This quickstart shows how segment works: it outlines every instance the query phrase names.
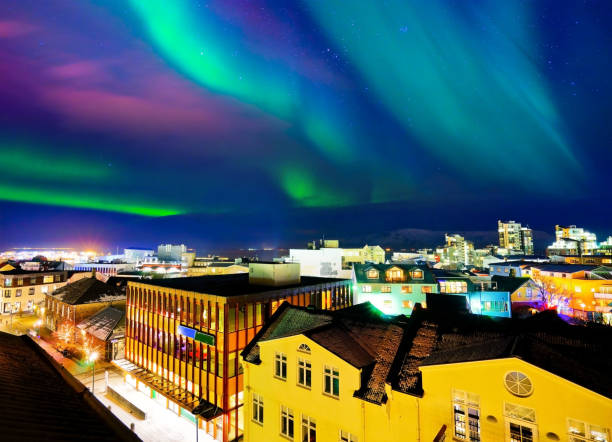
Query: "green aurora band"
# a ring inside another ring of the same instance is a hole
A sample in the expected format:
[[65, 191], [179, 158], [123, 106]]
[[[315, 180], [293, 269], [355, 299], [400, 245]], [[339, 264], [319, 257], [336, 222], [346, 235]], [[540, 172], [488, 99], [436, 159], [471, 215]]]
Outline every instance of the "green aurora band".
[[370, 1], [313, 0], [306, 3], [312, 14], [331, 39], [345, 52], [373, 88], [386, 107], [403, 126], [441, 159], [460, 171], [474, 171], [489, 179], [509, 179], [520, 175], [522, 185], [558, 186], [558, 178], [581, 174], [562, 134], [562, 124], [536, 65], [536, 35], [531, 35], [529, 3], [512, 1], [452, 2], [442, 0], [416, 1], [390, 0], [383, 3]]

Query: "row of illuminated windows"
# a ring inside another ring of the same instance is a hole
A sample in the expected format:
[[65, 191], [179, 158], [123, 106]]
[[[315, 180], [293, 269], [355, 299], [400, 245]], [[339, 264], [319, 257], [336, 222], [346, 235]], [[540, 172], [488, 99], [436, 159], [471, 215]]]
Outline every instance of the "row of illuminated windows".
[[[481, 422], [480, 399], [478, 395], [458, 390], [453, 390], [453, 433], [455, 439], [477, 442], [481, 441]], [[506, 419], [506, 431], [510, 441], [517, 442], [532, 442], [537, 432], [536, 414], [534, 409], [510, 403], [504, 403], [504, 415]], [[567, 430], [571, 442], [587, 441], [592, 442], [610, 442], [610, 429], [573, 419], [568, 419]], [[559, 440], [559, 436], [554, 440]]]
[[[409, 294], [413, 293], [413, 285], [403, 285], [401, 288], [401, 292], [404, 294]], [[373, 289], [372, 285], [361, 285], [361, 293], [372, 293]], [[380, 287], [380, 293], [392, 293], [392, 286], [388, 285], [384, 285]], [[419, 285], [420, 287], [421, 293], [432, 293], [432, 286], [427, 286]]]
[[[128, 332], [128, 337], [164, 354], [218, 376], [223, 376], [223, 364], [222, 349], [195, 341], [185, 336], [156, 330], [150, 327], [145, 326], [132, 323]], [[231, 377], [242, 373], [242, 364], [236, 362], [236, 356], [235, 352], [229, 352], [228, 359], [227, 376]]]
[[505, 301], [481, 301], [481, 306], [482, 310], [489, 311], [507, 312], [508, 310], [508, 303]]
[[[335, 397], [339, 397], [339, 371], [337, 368], [325, 365], [323, 371], [323, 393], [329, 396]], [[297, 369], [297, 384], [302, 387], [309, 389], [312, 387], [312, 365], [309, 359], [302, 358], [298, 358]], [[274, 360], [274, 376], [279, 379], [287, 381], [287, 355], [283, 353], [275, 353]]]
[[[16, 286], [20, 286], [24, 285], [24, 278], [5, 278], [4, 283], [4, 287], [12, 287], [14, 281]], [[42, 277], [42, 283], [44, 284], [56, 282], [61, 282], [61, 274], [56, 274], [54, 275], [46, 275]], [[30, 277], [29, 280], [30, 285], [35, 285], [40, 284], [38, 277]]]
[[[6, 298], [10, 298], [13, 294], [12, 290], [8, 289], [4, 289], [4, 297]], [[16, 298], [22, 296], [22, 289], [15, 289], [14, 293]], [[35, 291], [34, 287], [32, 287], [28, 289], [28, 295], [32, 297], [35, 293]], [[42, 293], [47, 293], [48, 291], [48, 287], [46, 286], [42, 288]]]
[[54, 313], [59, 316], [64, 317], [71, 318], [71, 307], [59, 302], [53, 300], [47, 297], [45, 301], [46, 307], [50, 313]]
[[[128, 319], [148, 323], [148, 313], [157, 314], [178, 320], [182, 323], [196, 328], [223, 331], [225, 318], [223, 306], [213, 302], [192, 300], [182, 297], [174, 298], [164, 299], [159, 302], [160, 308], [147, 309], [145, 304], [142, 308], [137, 308], [135, 304], [128, 304]], [[228, 306], [227, 318], [228, 332], [232, 332], [261, 325], [263, 321], [263, 303], [247, 304], [240, 306], [232, 305]]]
[[[293, 440], [297, 435], [295, 429], [295, 415], [294, 410], [281, 404], [279, 416], [279, 433], [284, 437]], [[316, 419], [302, 413], [301, 418], [301, 442], [315, 442], [317, 439], [317, 432]], [[264, 417], [264, 400], [263, 396], [253, 392], [252, 399], [252, 420], [258, 424], [263, 426], [265, 422]], [[349, 432], [340, 429], [338, 432], [338, 441], [343, 442], [358, 442], [358, 438]]]
[[467, 281], [439, 281], [440, 293], [467, 293]]
[[[396, 268], [391, 268], [385, 272], [386, 280], [391, 281], [400, 281], [404, 279], [404, 273], [402, 269]], [[423, 270], [417, 269], [409, 272], [410, 277], [413, 279], [423, 279], [424, 277]], [[379, 279], [380, 272], [376, 269], [369, 269], [366, 273], [367, 279]]]
[[[16, 313], [20, 311], [21, 309], [21, 302], [16, 302], [11, 305], [11, 303], [4, 303], [3, 306], [3, 313]], [[28, 301], [25, 310], [28, 311], [32, 310], [34, 305], [33, 306], [33, 301]]]

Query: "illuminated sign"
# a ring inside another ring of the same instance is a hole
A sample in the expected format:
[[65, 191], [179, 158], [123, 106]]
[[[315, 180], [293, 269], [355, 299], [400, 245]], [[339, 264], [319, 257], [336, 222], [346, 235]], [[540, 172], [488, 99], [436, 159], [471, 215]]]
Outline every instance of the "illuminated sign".
[[194, 329], [185, 326], [179, 325], [177, 327], [177, 333], [184, 336], [194, 339], [196, 341], [201, 342], [208, 345], [215, 346], [215, 337], [212, 335], [198, 331]]

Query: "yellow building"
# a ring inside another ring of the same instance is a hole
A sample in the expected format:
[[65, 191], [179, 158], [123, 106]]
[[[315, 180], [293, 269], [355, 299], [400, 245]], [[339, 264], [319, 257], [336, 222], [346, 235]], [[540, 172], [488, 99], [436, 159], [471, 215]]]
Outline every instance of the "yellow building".
[[364, 247], [351, 249], [344, 248], [343, 251], [342, 262], [344, 268], [350, 268], [353, 263], [358, 263], [363, 264], [367, 262], [374, 263], [376, 264], [385, 262], [385, 252], [383, 248], [379, 246], [373, 246], [365, 245]]
[[243, 351], [245, 396], [245, 441], [304, 441], [430, 441], [434, 440], [535, 442], [540, 441], [611, 441], [612, 415], [612, 384], [608, 375], [612, 351], [609, 329], [593, 330], [564, 324], [548, 312], [526, 320], [496, 319], [471, 315], [446, 315], [422, 309], [415, 310], [411, 318], [378, 316], [368, 302], [331, 313], [283, 304]]
[[41, 306], [44, 303], [46, 295], [63, 286], [67, 283], [68, 277], [68, 271], [30, 271], [12, 268], [12, 269], [0, 271], [0, 314], [10, 314], [24, 312], [32, 312], [37, 306]]

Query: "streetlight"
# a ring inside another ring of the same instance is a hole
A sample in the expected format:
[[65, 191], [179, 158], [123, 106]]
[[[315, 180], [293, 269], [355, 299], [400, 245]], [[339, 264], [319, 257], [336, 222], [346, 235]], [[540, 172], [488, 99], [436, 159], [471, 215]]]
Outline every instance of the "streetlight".
[[92, 394], [96, 395], [95, 394], [94, 392], [95, 372], [95, 362], [98, 357], [98, 353], [95, 351], [89, 354], [89, 360], [92, 364], [92, 390], [91, 388]]

